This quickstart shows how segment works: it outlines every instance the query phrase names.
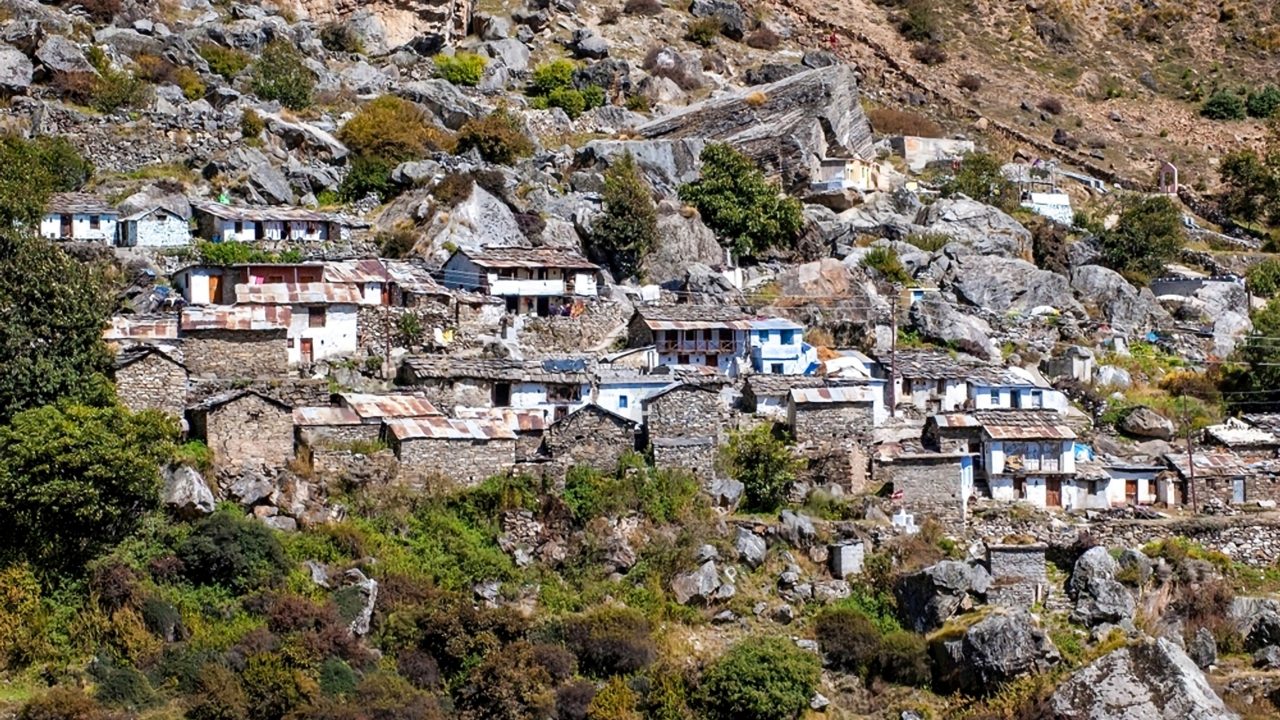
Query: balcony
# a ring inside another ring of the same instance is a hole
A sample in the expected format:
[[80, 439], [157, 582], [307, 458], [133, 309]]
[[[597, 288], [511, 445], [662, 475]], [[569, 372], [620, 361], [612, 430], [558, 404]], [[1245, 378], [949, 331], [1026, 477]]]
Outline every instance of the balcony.
[[731, 341], [706, 340], [690, 340], [680, 341], [662, 340], [655, 344], [659, 353], [700, 354], [716, 355], [721, 354], [733, 354], [736, 349], [735, 343]]
[[542, 280], [526, 279], [497, 279], [490, 283], [489, 294], [497, 296], [520, 296], [524, 297], [545, 296], [561, 296], [566, 294], [566, 285], [564, 279], [546, 279]]

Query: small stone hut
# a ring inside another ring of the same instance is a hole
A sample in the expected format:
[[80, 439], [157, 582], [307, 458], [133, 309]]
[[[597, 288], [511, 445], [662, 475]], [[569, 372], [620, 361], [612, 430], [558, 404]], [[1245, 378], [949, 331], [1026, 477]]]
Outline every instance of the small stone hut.
[[1046, 569], [1046, 545], [1037, 543], [1021, 545], [990, 545], [987, 549], [987, 564], [993, 580], [986, 596], [988, 603], [1010, 608], [1026, 609], [1045, 600], [1048, 584]]
[[569, 414], [555, 423], [547, 430], [544, 445], [549, 455], [567, 466], [588, 465], [598, 470], [609, 472], [615, 471], [623, 454], [635, 449], [638, 424], [628, 418], [592, 402]]
[[870, 437], [874, 424], [874, 399], [870, 397], [870, 389], [864, 386], [832, 386], [817, 388], [793, 388], [789, 393], [787, 418], [797, 442], [815, 447], [824, 446], [848, 446], [865, 442]]
[[184, 310], [181, 320], [181, 332], [184, 361], [192, 378], [242, 378], [247, 379], [285, 376], [289, 369], [289, 353], [287, 332], [292, 316], [289, 306], [251, 306], [195, 307]]
[[707, 482], [716, 476], [718, 449], [726, 430], [726, 411], [720, 395], [721, 383], [677, 383], [643, 400], [643, 406], [649, 445], [652, 449], [655, 466], [660, 469], [678, 469], [687, 470]]
[[166, 353], [152, 346], [143, 345], [124, 351], [117, 357], [114, 374], [117, 392], [122, 404], [134, 412], [150, 409], [159, 410], [177, 417], [183, 417], [188, 380], [188, 372], [186, 366]]
[[211, 397], [187, 411], [191, 437], [203, 440], [212, 452], [215, 464], [223, 467], [236, 468], [248, 466], [280, 467], [287, 463], [294, 455], [294, 430], [292, 409], [288, 405], [254, 390], [237, 390]]
[[422, 485], [433, 480], [449, 479], [467, 486], [474, 486], [495, 475], [506, 475], [515, 464], [516, 436], [504, 423], [494, 420], [437, 417], [427, 417], [390, 419], [385, 421], [388, 431], [388, 438], [401, 464], [402, 477], [411, 484]]

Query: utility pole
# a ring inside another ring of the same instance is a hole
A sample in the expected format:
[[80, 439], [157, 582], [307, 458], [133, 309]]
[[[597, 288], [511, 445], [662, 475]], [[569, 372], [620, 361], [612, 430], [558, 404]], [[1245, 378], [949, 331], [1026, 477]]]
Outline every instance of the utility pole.
[[890, 417], [896, 417], [896, 399], [895, 384], [897, 380], [896, 363], [896, 353], [898, 325], [898, 304], [899, 292], [898, 287], [894, 283], [891, 298], [891, 341], [889, 377], [887, 387], [888, 400]]
[[1188, 479], [1189, 491], [1193, 512], [1198, 512], [1198, 504], [1196, 499], [1195, 476], [1194, 460], [1192, 447], [1190, 426], [1187, 420], [1185, 401], [1185, 396], [1179, 396], [1180, 405], [1182, 420], [1185, 430], [1185, 439], [1188, 467]]

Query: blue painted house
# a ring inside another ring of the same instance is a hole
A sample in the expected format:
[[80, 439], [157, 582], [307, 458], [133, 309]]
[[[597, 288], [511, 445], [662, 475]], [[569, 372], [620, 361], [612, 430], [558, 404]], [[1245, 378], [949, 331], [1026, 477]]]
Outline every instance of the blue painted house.
[[780, 375], [804, 375], [817, 372], [817, 350], [803, 340], [804, 327], [789, 320], [778, 318], [770, 318], [749, 321], [749, 341], [752, 368], [757, 373]]

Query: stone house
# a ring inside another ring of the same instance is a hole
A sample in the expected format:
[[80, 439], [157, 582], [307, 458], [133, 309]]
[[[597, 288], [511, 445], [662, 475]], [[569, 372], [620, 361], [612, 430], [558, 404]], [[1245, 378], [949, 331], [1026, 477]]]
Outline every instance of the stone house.
[[119, 214], [100, 198], [86, 193], [69, 192], [52, 194], [47, 204], [45, 214], [40, 223], [40, 235], [46, 239], [113, 243], [116, 238]]
[[544, 446], [550, 456], [557, 461], [563, 461], [566, 466], [587, 465], [604, 472], [615, 472], [622, 454], [635, 449], [638, 424], [629, 417], [614, 412], [599, 405], [592, 403], [578, 409], [551, 425], [546, 432]]
[[792, 389], [824, 388], [829, 382], [826, 378], [815, 376], [795, 376], [756, 374], [748, 377], [743, 383], [740, 403], [742, 411], [780, 422], [786, 422], [789, 396]]
[[382, 431], [381, 423], [367, 423], [353, 410], [347, 407], [326, 406], [294, 407], [293, 418], [298, 444], [313, 448], [347, 446], [356, 442], [373, 442], [378, 440]]
[[1192, 472], [1186, 452], [1166, 454], [1163, 459], [1172, 470], [1156, 479], [1158, 500], [1171, 506], [1188, 506], [1197, 511], [1207, 503], [1223, 506], [1236, 506], [1261, 503], [1267, 505], [1280, 502], [1280, 461], [1272, 459], [1251, 462], [1231, 453], [1219, 451], [1194, 452], [1191, 462], [1195, 466]]
[[666, 389], [643, 400], [646, 436], [652, 450], [655, 466], [661, 469], [681, 469], [690, 471], [703, 480], [715, 479], [719, 448], [725, 436], [727, 408], [721, 397], [722, 384], [717, 382], [697, 383], [674, 383]]
[[287, 308], [291, 311], [287, 334], [288, 361], [290, 365], [309, 366], [316, 362], [354, 356], [358, 349], [358, 307], [363, 301], [363, 290], [357, 284], [316, 282], [299, 284], [279, 283], [237, 285], [235, 291], [237, 305]]
[[643, 403], [644, 399], [672, 385], [672, 377], [664, 375], [646, 374], [629, 367], [601, 366], [595, 371], [594, 403], [610, 411], [627, 417], [637, 423], [643, 423]]
[[892, 189], [890, 178], [892, 167], [886, 163], [875, 161], [870, 161], [857, 156], [844, 158], [840, 157], [817, 159], [811, 177], [810, 190], [818, 192], [851, 189], [865, 193], [879, 191], [887, 191]]
[[294, 429], [292, 409], [287, 405], [255, 390], [237, 390], [211, 397], [187, 411], [191, 437], [204, 441], [212, 452], [216, 465], [227, 468], [254, 467], [279, 467], [285, 465], [294, 455]]
[[965, 452], [916, 452], [909, 449], [894, 453], [882, 453], [875, 458], [873, 472], [876, 481], [891, 484], [894, 499], [918, 517], [932, 517], [951, 533], [962, 533], [966, 524], [969, 498], [974, 494], [974, 475], [975, 455]]
[[120, 218], [117, 228], [115, 242], [118, 247], [179, 247], [189, 245], [191, 240], [189, 219], [163, 206], [157, 206]]
[[270, 207], [240, 207], [214, 202], [196, 202], [191, 205], [200, 237], [215, 242], [234, 242], [263, 243], [349, 241], [353, 230], [368, 226], [364, 223], [351, 218], [300, 208]]
[[183, 358], [192, 378], [257, 378], [286, 376], [289, 368], [289, 350], [287, 346], [287, 333], [292, 321], [292, 311], [288, 306], [252, 306], [199, 307], [183, 309], [180, 320]]
[[995, 409], [1051, 409], [1065, 414], [1070, 407], [1070, 402], [1064, 393], [1055, 389], [1037, 372], [1018, 367], [1009, 367], [973, 373], [968, 379], [969, 407], [976, 410]]
[[958, 161], [964, 154], [975, 152], [974, 141], [945, 138], [932, 138], [913, 136], [896, 136], [889, 139], [890, 146], [895, 155], [903, 158], [911, 172], [920, 172], [933, 163]]
[[960, 359], [942, 351], [910, 350], [900, 351], [891, 356], [887, 353], [877, 356], [876, 376], [887, 380], [886, 393], [893, 392], [892, 404], [887, 397], [884, 404], [892, 410], [907, 408], [928, 414], [950, 412], [964, 408], [969, 398], [968, 383], [972, 376], [998, 371], [994, 366], [981, 364], [975, 359]]
[[435, 303], [442, 303], [447, 306], [451, 305], [452, 293], [437, 282], [427, 267], [421, 263], [407, 260], [382, 260], [388, 276], [389, 294], [389, 305], [396, 307], [417, 307], [424, 304]]
[[992, 579], [986, 594], [988, 604], [1014, 609], [1027, 609], [1036, 604], [1044, 602], [1047, 596], [1048, 586], [1046, 556], [1047, 546], [1043, 544], [1011, 545], [987, 545], [987, 565]]
[[388, 439], [401, 464], [402, 476], [412, 484], [422, 485], [433, 480], [447, 479], [469, 486], [477, 485], [490, 477], [509, 473], [515, 463], [516, 436], [506, 425], [493, 421], [438, 417], [402, 418], [387, 421]]
[[401, 385], [414, 387], [423, 391], [437, 407], [510, 408], [529, 410], [544, 410], [554, 421], [590, 401], [592, 390], [588, 361], [582, 358], [551, 359], [526, 361], [461, 358], [432, 355], [415, 355], [405, 359], [400, 368], [397, 382]]
[[460, 419], [472, 419], [504, 425], [516, 436], [516, 463], [533, 463], [545, 461], [548, 457], [543, 453], [544, 435], [548, 427], [547, 414], [545, 410], [531, 409], [499, 408], [454, 408], [453, 417]]
[[153, 346], [139, 345], [121, 353], [116, 360], [114, 375], [117, 394], [125, 407], [135, 412], [148, 409], [159, 410], [180, 418], [184, 415], [188, 378], [187, 368], [172, 356]]
[[1063, 422], [1061, 414], [1050, 410], [987, 410], [974, 412], [973, 417], [982, 427], [983, 439], [978, 473], [985, 477], [992, 499], [1008, 501], [1022, 500], [1038, 507], [1073, 509], [1088, 507], [1091, 501], [1083, 495], [1092, 485], [1077, 485], [1074, 448], [1076, 434]]
[[1052, 378], [1064, 377], [1087, 384], [1093, 380], [1095, 365], [1095, 357], [1092, 350], [1078, 345], [1072, 345], [1060, 354], [1043, 357], [1040, 362], [1040, 370], [1046, 376]]
[[691, 365], [712, 367], [731, 377], [750, 372], [785, 375], [811, 374], [817, 370], [817, 350], [803, 341], [804, 327], [787, 319], [756, 317], [736, 307], [717, 305], [639, 306], [628, 325], [629, 344], [634, 348], [652, 346], [650, 365]]
[[863, 444], [869, 440], [873, 429], [883, 418], [877, 417], [877, 398], [868, 386], [851, 385], [810, 388], [793, 388], [788, 394], [787, 423], [793, 433], [797, 443], [812, 447]]
[[576, 298], [595, 297], [598, 293], [600, 267], [575, 252], [548, 248], [489, 247], [481, 250], [460, 249], [452, 255], [441, 270], [444, 285], [449, 288], [476, 292], [503, 299], [508, 313], [543, 317], [568, 313]]

